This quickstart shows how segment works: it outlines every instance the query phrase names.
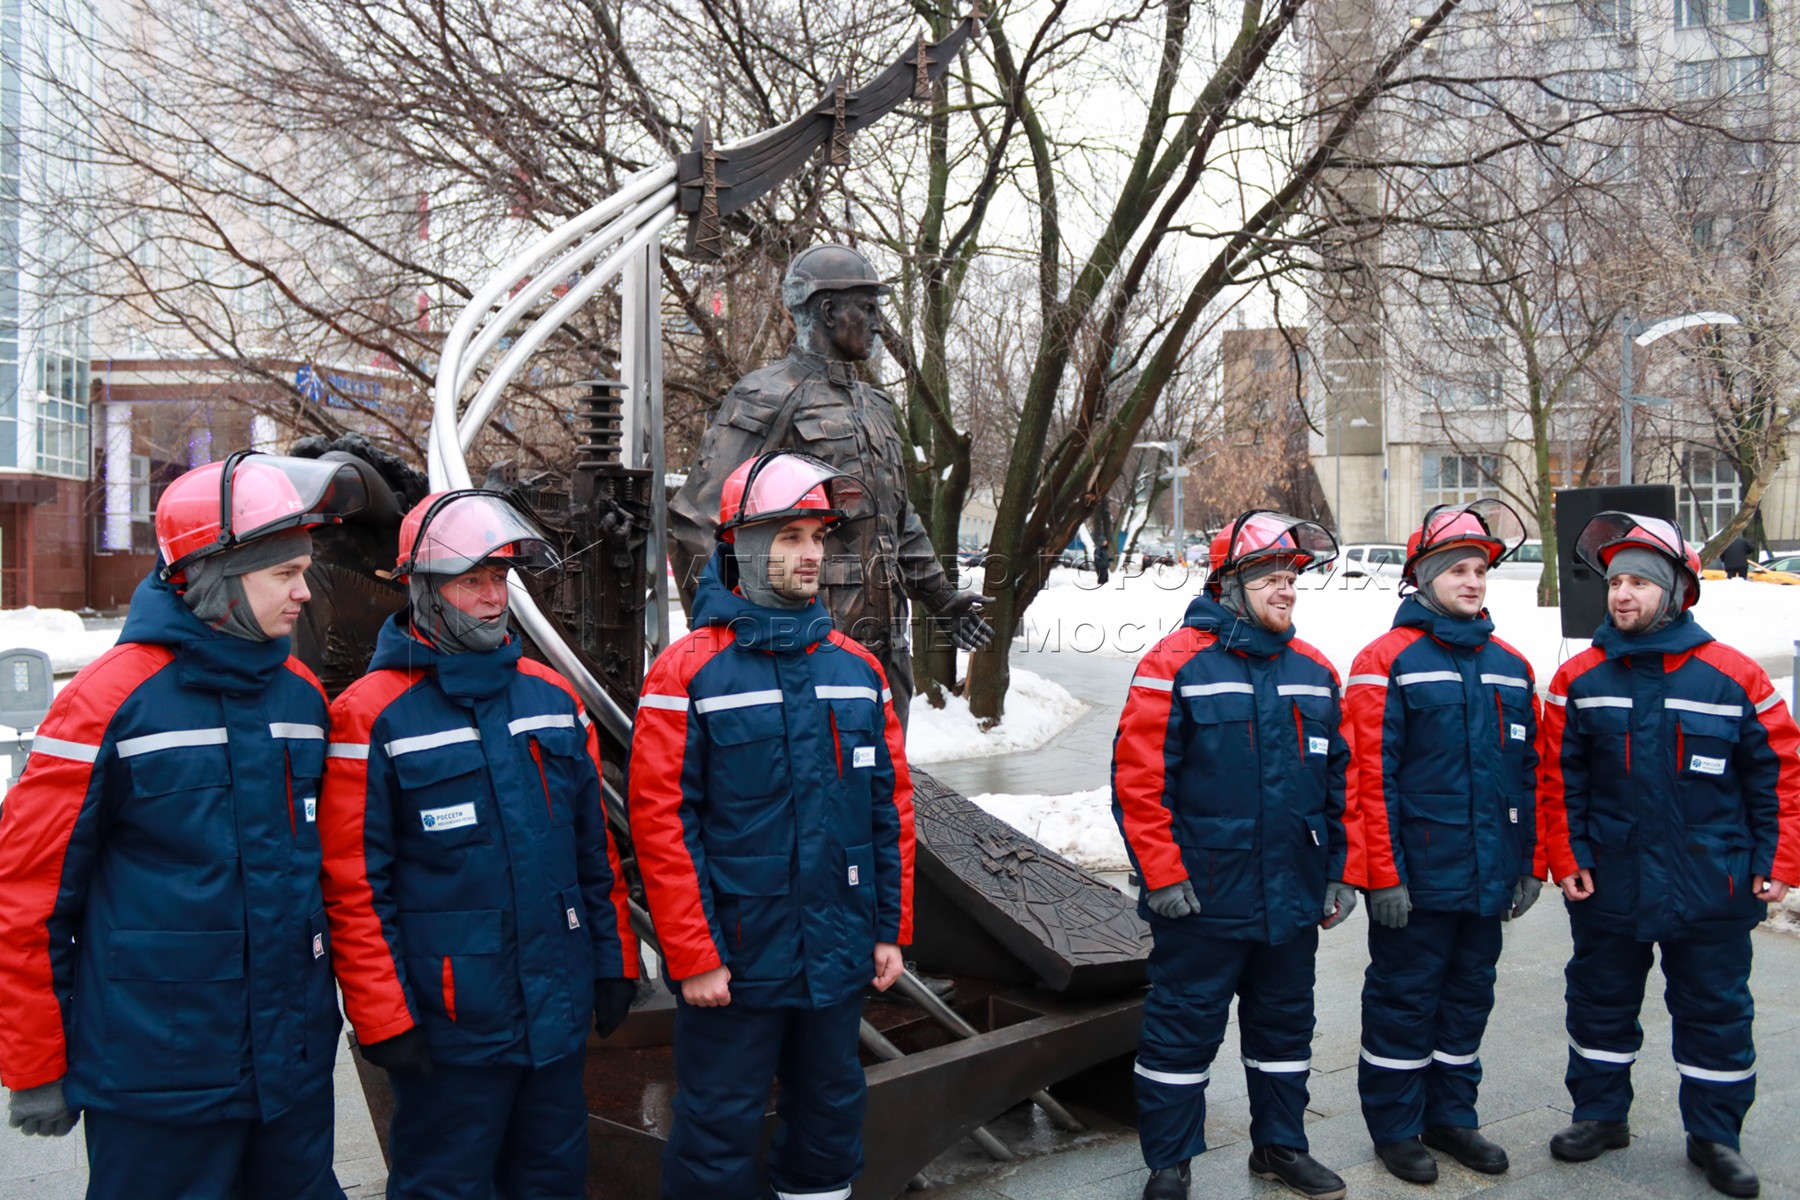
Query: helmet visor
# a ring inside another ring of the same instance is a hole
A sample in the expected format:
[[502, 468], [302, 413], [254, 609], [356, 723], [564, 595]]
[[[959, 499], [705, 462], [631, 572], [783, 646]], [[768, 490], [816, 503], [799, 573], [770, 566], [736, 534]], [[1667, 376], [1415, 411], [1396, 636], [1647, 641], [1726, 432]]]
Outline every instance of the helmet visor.
[[1337, 557], [1338, 547], [1333, 535], [1317, 522], [1274, 511], [1256, 511], [1242, 515], [1233, 527], [1221, 571], [1236, 570], [1252, 562], [1274, 557], [1292, 558], [1295, 572], [1326, 568]]
[[1591, 570], [1604, 578], [1606, 571], [1607, 552], [1617, 546], [1634, 545], [1664, 553], [1679, 566], [1687, 565], [1687, 547], [1678, 527], [1668, 520], [1609, 510], [1597, 515], [1589, 521], [1578, 536], [1575, 549], [1576, 556]]
[[401, 565], [400, 574], [419, 572], [450, 576], [460, 575], [489, 561], [534, 573], [554, 570], [561, 565], [561, 555], [553, 539], [538, 523], [497, 492], [466, 490], [444, 494], [424, 515], [409, 557]]
[[[810, 455], [784, 452], [761, 457], [752, 465], [736, 515], [721, 524], [721, 530], [788, 517], [807, 516], [823, 519], [856, 520], [872, 515], [872, 500], [861, 481]], [[824, 507], [807, 497], [817, 489], [824, 497]]]
[[370, 498], [361, 472], [346, 462], [251, 453], [233, 457], [221, 475], [222, 540], [240, 543], [286, 529], [335, 523], [366, 508]]

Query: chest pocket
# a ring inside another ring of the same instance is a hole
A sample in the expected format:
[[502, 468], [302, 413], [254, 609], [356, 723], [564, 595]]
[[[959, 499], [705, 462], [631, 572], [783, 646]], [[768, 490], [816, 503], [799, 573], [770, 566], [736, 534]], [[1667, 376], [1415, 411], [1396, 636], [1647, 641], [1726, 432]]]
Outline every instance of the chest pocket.
[[1177, 816], [1191, 822], [1189, 841], [1196, 845], [1200, 823], [1210, 818], [1245, 818], [1253, 821], [1260, 808], [1260, 779], [1253, 693], [1213, 689], [1238, 685], [1197, 684], [1180, 687], [1177, 701], [1181, 706], [1185, 734], [1182, 761], [1195, 767], [1182, 771], [1182, 806]]
[[391, 760], [402, 795], [394, 815], [399, 843], [426, 854], [493, 842], [492, 822], [496, 817], [485, 769], [485, 757], [478, 741], [465, 741], [397, 754]]
[[575, 802], [585, 793], [583, 773], [592, 774], [593, 766], [586, 753], [585, 739], [578, 728], [548, 727], [524, 735], [542, 789], [547, 812], [552, 825], [562, 826], [573, 824]]
[[1398, 787], [1405, 794], [1461, 793], [1466, 790], [1469, 756], [1465, 701], [1460, 677], [1399, 685], [1405, 721], [1404, 749], [1400, 756]]
[[[1331, 736], [1334, 729], [1334, 707], [1329, 697], [1302, 695], [1294, 698], [1293, 705], [1296, 726], [1297, 750], [1304, 765], [1320, 780], [1325, 780], [1330, 759]], [[1316, 810], [1322, 808], [1325, 793], [1321, 790], [1312, 800]]]
[[1573, 726], [1588, 744], [1590, 778], [1601, 772], [1624, 773], [1629, 769], [1629, 738], [1632, 707], [1612, 705], [1582, 705], [1572, 697], [1567, 704], [1573, 711]]
[[722, 709], [706, 714], [709, 749], [707, 769], [709, 792], [717, 796], [760, 797], [784, 794], [788, 790], [789, 772], [784, 703], [765, 703]]
[[1671, 732], [1684, 819], [1689, 828], [1709, 826], [1741, 827], [1744, 823], [1735, 760], [1741, 728], [1735, 717], [1672, 710]]
[[232, 773], [225, 744], [182, 746], [136, 754], [128, 759], [132, 800], [129, 809], [120, 813], [121, 831], [155, 857], [168, 860], [212, 862], [237, 857], [236, 821], [232, 801]]
[[317, 811], [320, 786], [324, 763], [325, 743], [323, 739], [285, 739], [290, 822], [298, 845], [309, 848], [318, 846]]
[[872, 837], [870, 801], [872, 785], [880, 759], [881, 711], [877, 703], [868, 699], [834, 699], [829, 702], [836, 743], [834, 756], [844, 802], [833, 807], [841, 839], [846, 846], [868, 843]]

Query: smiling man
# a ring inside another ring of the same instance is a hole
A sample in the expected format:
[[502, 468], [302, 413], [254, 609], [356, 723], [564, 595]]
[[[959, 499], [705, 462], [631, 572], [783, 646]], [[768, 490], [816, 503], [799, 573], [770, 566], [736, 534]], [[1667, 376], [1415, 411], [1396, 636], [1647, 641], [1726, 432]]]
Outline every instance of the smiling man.
[[1498, 638], [1485, 608], [1488, 570], [1524, 541], [1524, 528], [1514, 510], [1496, 499], [1433, 508], [1410, 538], [1402, 579], [1414, 590], [1400, 604], [1391, 629], [1359, 653], [1351, 670], [1345, 708], [1351, 759], [1348, 807], [1352, 850], [1346, 880], [1369, 891], [1369, 963], [1362, 998], [1362, 1041], [1358, 1080], [1364, 1116], [1381, 1162], [1397, 1177], [1420, 1184], [1436, 1181], [1435, 1148], [1480, 1173], [1506, 1172], [1508, 1155], [1478, 1132], [1479, 1048], [1492, 1007], [1503, 921], [1524, 914], [1542, 889], [1534, 865], [1538, 710], [1531, 668], [1523, 656]]
[[168, 486], [156, 505], [159, 568], [136, 589], [119, 643], [61, 691], [35, 738], [26, 770], [0, 811], [0, 1080], [11, 1090], [11, 1124], [27, 1133], [61, 1136], [85, 1118], [90, 1198], [146, 1200], [235, 1195], [308, 1200], [342, 1197], [334, 1175], [332, 1072], [340, 1027], [321, 895], [316, 813], [325, 744], [326, 703], [315, 677], [290, 656], [288, 635], [306, 600], [312, 528], [356, 512], [367, 501], [362, 477], [345, 463], [245, 454], [186, 473]]
[[1630, 1145], [1631, 1069], [1643, 1041], [1638, 1016], [1654, 951], [1660, 949], [1689, 1157], [1716, 1191], [1741, 1198], [1759, 1195], [1759, 1178], [1740, 1152], [1741, 1125], [1755, 1095], [1750, 932], [1800, 878], [1800, 733], [1782, 697], [1757, 662], [1713, 639], [1692, 617], [1701, 590], [1699, 557], [1668, 520], [1607, 511], [1589, 521], [1575, 543], [1581, 562], [1608, 580], [1607, 618], [1586, 650], [1558, 669], [1546, 699], [1542, 779], [1543, 827], [1549, 866], [1567, 901], [1574, 951], [1567, 968], [1568, 1085], [1575, 1120], [1551, 1140], [1552, 1155], [1578, 1162]]
[[[774, 1195], [792, 1200], [844, 1200], [863, 1165], [861, 1131], [867, 1089], [858, 1052], [863, 988], [887, 989], [902, 972], [901, 946], [911, 939], [913, 846], [911, 787], [899, 724], [881, 667], [871, 653], [836, 629], [817, 596], [828, 527], [868, 512], [861, 483], [808, 456], [772, 453], [741, 463], [722, 488], [717, 550], [695, 596], [694, 631], [661, 654], [644, 681], [636, 719], [630, 787], [631, 826], [648, 902], [671, 978], [679, 982], [675, 1020], [675, 1121], [662, 1159], [664, 1200], [707, 1200]], [[765, 1184], [755, 1162], [772, 1082], [778, 1081], [780, 1125], [770, 1146]]]
[[1252, 510], [1215, 536], [1206, 588], [1189, 606], [1180, 629], [1158, 643], [1138, 665], [1120, 721], [1113, 752], [1113, 810], [1142, 884], [1139, 906], [1154, 938], [1135, 1074], [1141, 1148], [1150, 1173], [1144, 1200], [1181, 1200], [1189, 1194], [1191, 1158], [1205, 1151], [1205, 1090], [1235, 994], [1251, 1110], [1249, 1170], [1317, 1200], [1343, 1197], [1346, 1183], [1310, 1155], [1304, 1125], [1314, 1023], [1313, 988], [1319, 929], [1335, 927], [1355, 908], [1356, 892], [1342, 883], [1345, 862], [1344, 791], [1348, 750], [1339, 731], [1339, 685], [1335, 671], [1320, 651], [1293, 636], [1297, 573], [1328, 567], [1338, 550], [1330, 534], [1316, 523], [1279, 513]]
[[584, 1192], [589, 1148], [582, 1076], [588, 1032], [608, 1036], [627, 1018], [639, 968], [623, 876], [602, 808], [598, 741], [572, 686], [552, 669], [526, 658], [509, 623], [508, 576], [512, 570], [553, 571], [559, 558], [546, 533], [501, 494], [471, 489], [429, 495], [402, 520], [396, 576], [408, 582], [410, 604], [383, 626], [370, 672], [335, 702], [320, 820], [334, 960], [364, 1059], [388, 1071], [396, 1102], [389, 1131], [389, 1196], [397, 1200], [485, 1200], [497, 1189], [513, 1200], [561, 1200]]

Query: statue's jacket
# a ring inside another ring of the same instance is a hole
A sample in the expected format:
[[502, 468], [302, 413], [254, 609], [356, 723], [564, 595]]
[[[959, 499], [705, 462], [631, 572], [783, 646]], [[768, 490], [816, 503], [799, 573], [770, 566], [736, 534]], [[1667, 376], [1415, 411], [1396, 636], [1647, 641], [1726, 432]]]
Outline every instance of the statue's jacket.
[[854, 997], [871, 978], [874, 945], [911, 942], [914, 845], [911, 781], [899, 725], [880, 665], [866, 649], [837, 631], [817, 600], [798, 612], [756, 606], [727, 586], [729, 551], [721, 548], [702, 577], [696, 597], [693, 631], [658, 657], [643, 685], [634, 729], [629, 799], [632, 837], [670, 977], [682, 980], [727, 965], [733, 1004], [824, 1008]]
[[678, 575], [684, 585], [710, 560], [725, 477], [744, 461], [764, 452], [785, 449], [809, 453], [864, 482], [877, 511], [873, 519], [843, 523], [830, 531], [821, 594], [838, 630], [869, 646], [904, 641], [908, 597], [939, 606], [954, 591], [912, 504], [908, 490], [905, 454], [891, 398], [857, 378], [850, 364], [797, 350], [743, 378], [724, 399], [701, 443], [696, 461], [669, 512]]

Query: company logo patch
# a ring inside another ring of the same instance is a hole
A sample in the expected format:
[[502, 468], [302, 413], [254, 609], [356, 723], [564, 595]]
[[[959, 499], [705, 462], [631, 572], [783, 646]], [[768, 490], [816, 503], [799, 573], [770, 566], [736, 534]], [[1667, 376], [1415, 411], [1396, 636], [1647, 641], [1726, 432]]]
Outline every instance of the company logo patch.
[[324, 954], [323, 938], [322, 934], [314, 934], [312, 940], [312, 952], [314, 959], [322, 958]]
[[1312, 755], [1326, 755], [1329, 750], [1329, 739], [1325, 737], [1308, 737], [1308, 753]]
[[473, 801], [463, 804], [431, 810], [422, 810], [420, 815], [424, 829], [428, 832], [438, 832], [476, 824], [478, 820]]
[[317, 800], [316, 796], [308, 796], [303, 799], [304, 819], [307, 823], [316, 823]]
[[860, 871], [859, 866], [855, 864], [851, 864], [848, 868], [848, 882], [850, 886], [859, 886], [860, 882]]
[[568, 924], [568, 928], [572, 930], [580, 928], [580, 922], [575, 908], [571, 907], [566, 909], [566, 916]]
[[1518, 810], [1515, 806], [1508, 809], [1510, 823], [1514, 824], [1518, 824]]
[[1522, 724], [1514, 723], [1509, 725], [1510, 736], [1511, 740], [1521, 742], [1526, 740], [1526, 727]]
[[1726, 765], [1726, 759], [1704, 756], [1696, 754], [1691, 757], [1690, 764], [1690, 770], [1696, 773], [1717, 776], [1723, 775]]
[[853, 768], [872, 768], [875, 764], [875, 750], [873, 746], [856, 747], [853, 752]]

